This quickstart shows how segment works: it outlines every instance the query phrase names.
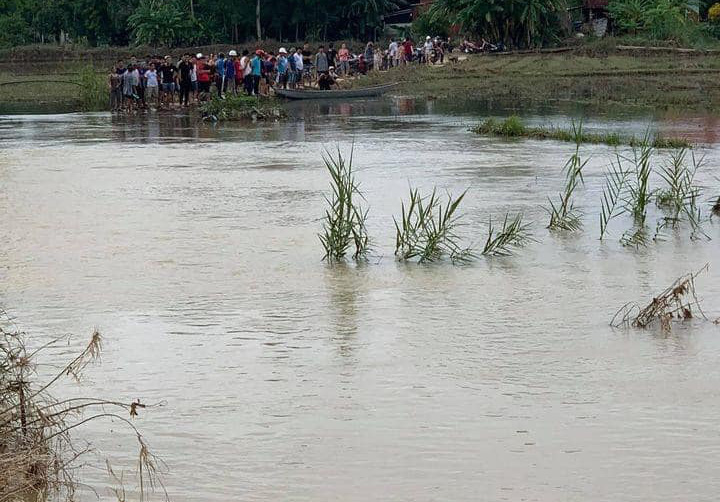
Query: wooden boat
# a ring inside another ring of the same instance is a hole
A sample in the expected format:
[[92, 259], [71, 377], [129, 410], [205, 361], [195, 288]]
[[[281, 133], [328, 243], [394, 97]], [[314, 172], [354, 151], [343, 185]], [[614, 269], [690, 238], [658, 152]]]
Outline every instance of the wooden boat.
[[342, 99], [379, 96], [398, 85], [397, 83], [387, 84], [364, 88], [348, 89], [319, 90], [315, 89], [286, 89], [274, 88], [274, 92], [279, 96], [291, 99]]

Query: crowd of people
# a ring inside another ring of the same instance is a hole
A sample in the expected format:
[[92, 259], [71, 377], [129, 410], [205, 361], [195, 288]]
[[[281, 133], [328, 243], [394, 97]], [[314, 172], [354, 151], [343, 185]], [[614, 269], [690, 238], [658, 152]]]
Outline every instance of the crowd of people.
[[427, 36], [424, 42], [416, 45], [410, 38], [399, 40], [391, 39], [386, 49], [369, 41], [362, 51], [354, 52], [343, 42], [338, 49], [333, 43], [312, 49], [308, 43], [288, 50], [282, 46], [277, 52], [257, 48], [253, 53], [244, 49], [240, 54], [235, 50], [219, 54], [186, 53], [176, 60], [171, 56], [146, 56], [142, 61], [132, 55], [128, 61], [120, 60], [112, 67], [108, 77], [111, 111], [131, 111], [142, 108], [165, 108], [183, 106], [209, 99], [212, 89], [220, 98], [228, 94], [267, 95], [273, 87], [287, 88], [312, 87], [329, 90], [346, 78], [414, 63], [431, 64], [444, 62], [445, 54], [452, 50], [449, 39]]

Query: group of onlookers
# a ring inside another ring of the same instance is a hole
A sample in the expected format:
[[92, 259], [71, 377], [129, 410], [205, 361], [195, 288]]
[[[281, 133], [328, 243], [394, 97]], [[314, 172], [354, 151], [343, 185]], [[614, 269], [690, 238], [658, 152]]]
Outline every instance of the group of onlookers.
[[352, 52], [344, 42], [338, 49], [331, 43], [312, 51], [308, 43], [290, 50], [282, 47], [276, 53], [257, 49], [252, 54], [247, 50], [205, 55], [185, 53], [177, 62], [170, 56], [147, 56], [142, 62], [132, 55], [127, 62], [120, 60], [113, 66], [109, 75], [110, 104], [113, 111], [152, 107], [171, 107], [177, 101], [181, 107], [209, 98], [212, 86], [216, 89], [217, 95], [223, 97], [226, 93], [254, 95], [267, 94], [270, 87], [292, 88], [316, 85], [321, 89], [329, 89], [341, 78], [416, 62], [427, 63], [443, 62], [445, 53], [451, 49], [449, 40], [427, 37], [423, 44], [416, 47], [411, 39], [391, 40], [386, 50], [369, 42], [360, 53]]

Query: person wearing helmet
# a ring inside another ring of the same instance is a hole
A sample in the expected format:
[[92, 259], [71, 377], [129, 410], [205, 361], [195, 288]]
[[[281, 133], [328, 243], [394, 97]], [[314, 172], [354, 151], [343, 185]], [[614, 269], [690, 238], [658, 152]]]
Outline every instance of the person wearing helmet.
[[281, 47], [278, 52], [278, 56], [276, 62], [275, 68], [276, 72], [276, 83], [278, 87], [287, 88], [288, 78], [288, 73], [289, 65], [287, 57], [287, 50], [283, 47]]
[[233, 94], [237, 94], [236, 81], [236, 65], [237, 53], [234, 49], [228, 52], [228, 58], [225, 63], [225, 90], [230, 89]]

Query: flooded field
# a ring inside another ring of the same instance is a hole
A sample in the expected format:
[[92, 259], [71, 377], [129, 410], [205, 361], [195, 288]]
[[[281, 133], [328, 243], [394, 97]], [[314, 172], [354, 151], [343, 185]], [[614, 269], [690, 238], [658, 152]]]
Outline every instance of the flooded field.
[[[467, 131], [481, 116], [470, 108], [397, 99], [374, 103], [293, 105], [288, 123], [211, 126], [181, 114], [144, 117], [112, 117], [108, 114], [0, 115], [0, 214], [4, 225], [0, 256], [0, 302], [37, 346], [58, 334], [75, 333], [68, 347], [46, 354], [46, 373], [81, 346], [95, 326], [105, 334], [103, 361], [80, 387], [69, 385], [65, 392], [163, 404], [142, 412], [137, 424], [170, 470], [165, 479], [171, 498], [177, 501], [477, 501], [713, 501], [720, 492], [720, 326], [699, 319], [675, 326], [673, 332], [612, 330], [607, 323], [627, 301], [648, 301], [681, 274], [711, 264], [696, 285], [709, 318], [720, 317], [720, 223], [705, 225], [711, 240], [691, 241], [685, 228], [642, 250], [626, 249], [618, 242], [629, 221], [616, 219], [605, 242], [598, 241], [603, 171], [614, 157], [614, 148], [589, 144], [580, 151], [590, 159], [576, 202], [585, 214], [585, 231], [569, 236], [549, 234], [543, 206], [563, 188], [562, 167], [575, 147], [565, 143], [483, 138]], [[394, 219], [410, 186], [459, 193], [469, 187], [463, 206], [468, 240], [483, 244], [488, 218], [523, 211], [537, 241], [510, 258], [480, 259], [468, 266], [400, 264], [394, 260]], [[356, 173], [367, 199], [374, 252], [367, 265], [327, 266], [317, 237], [329, 182], [320, 157], [324, 147], [349, 150], [354, 142]], [[654, 120], [629, 115], [588, 119], [587, 128], [640, 133], [649, 126], [711, 143], [712, 118]], [[133, 465], [135, 452], [132, 437], [118, 424], [95, 422], [82, 433], [117, 465]], [[720, 195], [720, 150], [712, 143], [698, 150], [707, 159], [697, 178], [711, 194]], [[567, 125], [569, 116], [543, 109], [528, 113], [528, 123]], [[104, 470], [87, 468], [84, 479], [98, 487], [101, 500], [113, 500]]]

